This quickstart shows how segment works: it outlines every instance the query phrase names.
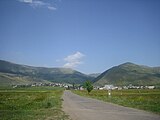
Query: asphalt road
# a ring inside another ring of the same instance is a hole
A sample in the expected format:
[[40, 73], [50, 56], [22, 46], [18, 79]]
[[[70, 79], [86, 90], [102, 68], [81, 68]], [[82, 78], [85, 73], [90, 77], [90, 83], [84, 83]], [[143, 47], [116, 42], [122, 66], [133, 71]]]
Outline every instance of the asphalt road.
[[149, 113], [151, 112], [146, 112], [144, 111], [131, 108], [121, 106], [110, 103], [108, 103], [90, 98], [82, 97], [73, 93], [69, 91], [65, 91], [63, 95], [63, 110], [69, 115], [72, 120], [160, 120], [160, 116], [155, 114]]

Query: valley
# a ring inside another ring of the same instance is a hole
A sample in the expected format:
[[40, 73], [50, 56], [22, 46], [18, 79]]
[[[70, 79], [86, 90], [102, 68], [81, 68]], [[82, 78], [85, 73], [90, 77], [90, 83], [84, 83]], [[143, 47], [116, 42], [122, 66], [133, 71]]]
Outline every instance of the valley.
[[[75, 112], [68, 114], [68, 112], [64, 112], [62, 104], [66, 102], [68, 98], [61, 99], [66, 93], [65, 89], [70, 90], [74, 93], [79, 95], [117, 104], [122, 106], [134, 108], [143, 110], [151, 112], [158, 114], [160, 113], [160, 105], [159, 101], [160, 93], [159, 89], [160, 87], [160, 67], [150, 67], [139, 65], [132, 63], [125, 63], [114, 67], [107, 70], [101, 74], [93, 74], [87, 75], [72, 69], [66, 68], [51, 68], [37, 67], [22, 65], [0, 60], [0, 118], [7, 119], [21, 119], [25, 120], [29, 119], [31, 120], [37, 119], [42, 120], [46, 119], [57, 120], [61, 119], [66, 120], [70, 120], [70, 116]], [[91, 81], [95, 89], [89, 94], [86, 91], [83, 86], [84, 82], [88, 80]], [[159, 116], [153, 114], [141, 112], [144, 114], [153, 118], [157, 119]], [[138, 116], [138, 112], [139, 111], [135, 110], [137, 114], [131, 118], [135, 119], [134, 118]], [[105, 111], [109, 110], [107, 105]], [[79, 120], [84, 119], [80, 116]], [[105, 114], [104, 117], [100, 117], [105, 120]], [[127, 119], [127, 115], [125, 118], [123, 117], [122, 119]], [[109, 90], [112, 93], [108, 94]], [[110, 120], [113, 118], [110, 115]], [[99, 105], [97, 108], [101, 109]], [[140, 116], [144, 119], [146, 117]], [[98, 112], [96, 109], [94, 112]], [[87, 113], [87, 118], [89, 117]], [[121, 109], [121, 107], [117, 107]], [[120, 114], [124, 114], [123, 112]], [[116, 115], [119, 116], [119, 114]]]
[[159, 89], [160, 83], [160, 67], [150, 67], [136, 64], [128, 62], [117, 66], [115, 66], [107, 70], [100, 74], [100, 73], [89, 74], [89, 75], [85, 74], [69, 68], [54, 68], [36, 67], [24, 65], [17, 64], [6, 61], [0, 60], [0, 86], [24, 85], [33, 84], [50, 84], [54, 83], [69, 84], [83, 85], [83, 83], [87, 80], [88, 80], [92, 81], [94, 86], [97, 87], [103, 87], [106, 85], [123, 86], [127, 86], [131, 85], [136, 86], [155, 86]]

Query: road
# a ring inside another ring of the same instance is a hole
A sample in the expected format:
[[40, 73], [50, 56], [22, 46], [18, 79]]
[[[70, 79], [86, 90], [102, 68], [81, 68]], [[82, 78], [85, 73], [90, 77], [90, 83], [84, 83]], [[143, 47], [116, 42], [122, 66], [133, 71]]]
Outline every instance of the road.
[[121, 106], [110, 103], [108, 103], [101, 101], [93, 99], [80, 96], [75, 94], [70, 91], [65, 91], [63, 95], [63, 110], [69, 115], [72, 120], [160, 120], [160, 116], [155, 114], [149, 113], [151, 112], [146, 112], [144, 111], [131, 108]]

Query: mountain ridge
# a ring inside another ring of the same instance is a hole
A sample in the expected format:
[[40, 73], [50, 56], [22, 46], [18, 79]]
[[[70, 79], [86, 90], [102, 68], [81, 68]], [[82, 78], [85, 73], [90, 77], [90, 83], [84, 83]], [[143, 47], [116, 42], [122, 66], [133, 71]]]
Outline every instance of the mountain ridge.
[[42, 81], [54, 82], [61, 83], [68, 83], [73, 84], [71, 83], [81, 84], [85, 81], [89, 79], [90, 80], [94, 79], [91, 77], [75, 70], [68, 68], [56, 68], [38, 67], [34, 67], [26, 65], [22, 65], [6, 61], [2, 60], [0, 60], [0, 69], [1, 81], [2, 79], [2, 73], [6, 75], [4, 75], [3, 76], [4, 79], [4, 76], [8, 77], [8, 74], [13, 74], [12, 76], [19, 76], [22, 78], [28, 79], [33, 82], [35, 81], [33, 80], [39, 81], [37, 80]]
[[130, 62], [127, 62], [120, 65], [116, 66], [115, 66], [105, 71], [100, 75], [96, 78], [93, 80], [95, 81], [94, 85], [103, 86], [106, 84], [121, 85], [127, 85], [131, 84], [138, 85], [160, 85], [160, 67], [151, 67], [142, 65], [138, 65]]
[[105, 84], [122, 85], [127, 85], [131, 84], [136, 85], [160, 85], [160, 67], [152, 67], [141, 65], [139, 65], [129, 62], [124, 63], [117, 66], [115, 66], [105, 71], [99, 75], [99, 73], [97, 74], [93, 74], [87, 75], [75, 70], [68, 68], [57, 68], [38, 67], [19, 64], [14, 63], [2, 60], [0, 60], [0, 84], [8, 85], [17, 84], [22, 84], [38, 82], [47, 83], [52, 82], [63, 83], [67, 83], [74, 84], [72, 83], [79, 84], [83, 84], [86, 80], [90, 80], [95, 83], [93, 84], [96, 86], [104, 86]]

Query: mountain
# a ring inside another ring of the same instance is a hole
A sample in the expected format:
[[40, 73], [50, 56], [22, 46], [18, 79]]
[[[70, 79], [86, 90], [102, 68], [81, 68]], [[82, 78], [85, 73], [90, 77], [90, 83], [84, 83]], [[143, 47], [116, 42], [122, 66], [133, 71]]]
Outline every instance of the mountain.
[[21, 75], [17, 74], [5, 73], [0, 72], [0, 86], [16, 85], [19, 84], [31, 84], [36, 82], [37, 83], [51, 83], [49, 81], [36, 78], [35, 78], [28, 76]]
[[93, 80], [95, 81], [94, 85], [99, 86], [104, 86], [105, 84], [122, 85], [130, 85], [128, 84], [137, 85], [160, 85], [160, 67], [151, 67], [139, 65], [132, 63], [129, 62], [116, 66], [104, 72], [96, 78]]
[[6, 61], [0, 60], [0, 83], [6, 84], [19, 83], [25, 83], [42, 82], [50, 82], [67, 83], [71, 83], [80, 84], [87, 80], [91, 80], [94, 78], [79, 72], [71, 69], [69, 68], [54, 68], [36, 67], [24, 65], [21, 65], [13, 63]]
[[90, 76], [96, 78], [97, 77], [102, 73], [94, 73], [90, 74], [87, 74]]

